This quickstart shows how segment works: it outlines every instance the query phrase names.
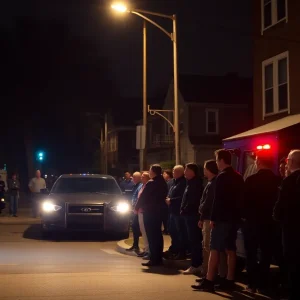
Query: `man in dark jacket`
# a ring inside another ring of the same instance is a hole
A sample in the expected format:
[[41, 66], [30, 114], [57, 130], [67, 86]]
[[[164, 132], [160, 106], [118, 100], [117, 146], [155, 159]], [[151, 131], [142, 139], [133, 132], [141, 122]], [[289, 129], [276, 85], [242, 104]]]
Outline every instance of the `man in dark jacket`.
[[178, 165], [173, 168], [173, 184], [170, 189], [166, 202], [169, 208], [170, 216], [170, 225], [171, 245], [168, 251], [164, 253], [164, 258], [185, 259], [185, 250], [186, 246], [184, 237], [185, 233], [183, 219], [180, 215], [180, 210], [182, 199], [186, 186], [186, 180], [184, 176], [184, 168], [182, 165]]
[[[203, 193], [202, 197], [200, 201], [199, 211], [200, 217], [199, 226], [202, 230], [203, 240], [203, 260], [202, 271], [203, 275], [206, 275], [208, 267], [208, 263], [210, 250], [210, 231], [211, 233], [210, 222], [213, 204], [215, 192], [216, 178], [218, 174], [218, 168], [215, 160], [210, 160], [205, 162], [204, 167], [204, 174], [208, 181]], [[222, 274], [223, 277], [227, 274]]]
[[[258, 172], [246, 179], [245, 184], [244, 209], [243, 216], [245, 222], [243, 227], [244, 241], [247, 258], [248, 285], [247, 290], [255, 294], [257, 288], [262, 290], [266, 288], [268, 283], [270, 266], [276, 239], [276, 225], [272, 218], [272, 212], [278, 196], [278, 189], [280, 185], [280, 177], [275, 175], [272, 170], [274, 165], [274, 160], [268, 151], [262, 151], [257, 153], [256, 162]], [[260, 264], [257, 263], [257, 258], [258, 248], [261, 252]]]
[[289, 300], [296, 300], [300, 299], [299, 280], [300, 258], [299, 253], [300, 253], [299, 232], [299, 226], [300, 196], [300, 150], [294, 150], [289, 153], [287, 160], [287, 171], [291, 174], [284, 179], [280, 189], [279, 198], [275, 206], [273, 216], [276, 221], [280, 222], [282, 226], [284, 255], [286, 260], [289, 276]]
[[181, 214], [184, 218], [186, 227], [188, 233], [188, 237], [191, 249], [192, 259], [191, 263], [191, 267], [184, 271], [183, 274], [188, 275], [201, 273], [202, 257], [202, 232], [198, 226], [199, 217], [199, 213], [198, 211], [203, 190], [203, 182], [199, 175], [199, 167], [194, 163], [190, 163], [186, 165], [185, 172], [185, 176], [187, 180], [187, 185], [183, 197], [181, 207]]
[[209, 264], [207, 276], [197, 289], [202, 291], [213, 292], [214, 290], [214, 283], [219, 264], [220, 256], [220, 252], [226, 252], [228, 260], [228, 270], [227, 277], [218, 288], [222, 289], [231, 290], [234, 288], [234, 281], [236, 262], [236, 245], [237, 231], [241, 221], [241, 210], [243, 198], [243, 188], [244, 184], [243, 177], [234, 170], [231, 165], [231, 153], [227, 150], [222, 149], [215, 152], [217, 165], [220, 172], [216, 180], [215, 194], [212, 211], [211, 220], [211, 239]]
[[162, 175], [162, 168], [158, 165], [152, 165], [149, 172], [151, 180], [147, 183], [136, 205], [135, 210], [137, 211], [142, 208], [143, 212], [144, 222], [146, 232], [148, 239], [150, 251], [150, 261], [141, 265], [145, 266], [154, 266], [162, 264], [163, 242], [163, 238], [161, 229], [163, 218], [163, 209], [166, 205], [165, 201], [168, 193], [168, 187]]
[[[168, 235], [169, 235], [170, 217], [170, 213], [167, 205], [166, 204], [163, 219], [163, 228], [164, 226], [163, 234]], [[171, 187], [172, 187], [174, 182], [173, 178], [173, 174], [171, 170], [169, 169], [167, 169], [163, 171], [163, 176], [168, 186], [168, 191], [170, 191]]]
[[18, 202], [19, 198], [20, 183], [18, 179], [16, 174], [13, 174], [11, 179], [8, 180], [8, 189], [10, 205], [10, 213], [13, 217], [17, 217]]

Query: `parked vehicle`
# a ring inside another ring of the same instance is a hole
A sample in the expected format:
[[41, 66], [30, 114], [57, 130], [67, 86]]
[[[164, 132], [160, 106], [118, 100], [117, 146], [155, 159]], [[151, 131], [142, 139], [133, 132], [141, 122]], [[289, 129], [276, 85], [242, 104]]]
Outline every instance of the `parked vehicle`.
[[107, 232], [117, 234], [124, 238], [128, 238], [129, 232], [130, 206], [127, 200], [124, 199], [123, 194], [116, 181], [113, 177], [105, 175], [89, 175], [83, 174], [71, 175], [63, 175], [58, 178], [47, 197], [41, 201], [41, 205], [40, 209], [41, 213], [42, 230], [44, 234], [56, 231], [94, 231]]

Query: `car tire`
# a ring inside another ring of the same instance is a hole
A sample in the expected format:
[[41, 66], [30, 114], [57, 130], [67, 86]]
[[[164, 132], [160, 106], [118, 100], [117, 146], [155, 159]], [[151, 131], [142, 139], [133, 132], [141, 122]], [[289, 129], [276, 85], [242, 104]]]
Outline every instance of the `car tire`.
[[47, 240], [52, 238], [53, 234], [52, 232], [43, 228], [43, 224], [41, 224], [41, 238]]
[[246, 259], [242, 257], [237, 257], [236, 266], [236, 273], [237, 275], [242, 273], [244, 270], [246, 266]]
[[42, 230], [41, 233], [42, 239], [47, 240], [52, 238], [52, 232], [44, 230]]

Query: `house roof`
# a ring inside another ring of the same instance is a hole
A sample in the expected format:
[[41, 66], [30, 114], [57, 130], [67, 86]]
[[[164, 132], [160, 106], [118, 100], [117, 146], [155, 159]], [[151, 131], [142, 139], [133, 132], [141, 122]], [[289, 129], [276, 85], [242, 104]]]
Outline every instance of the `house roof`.
[[293, 115], [286, 117], [282, 118], [273, 122], [260, 126], [242, 133], [233, 136], [225, 139], [223, 139], [223, 141], [227, 141], [241, 138], [248, 137], [261, 134], [275, 132], [292, 126], [300, 123], [300, 114], [295, 114], [297, 115]]
[[208, 103], [248, 104], [252, 98], [252, 78], [241, 78], [236, 74], [232, 73], [224, 76], [216, 76], [194, 75], [189, 75], [179, 74], [179, 89], [183, 97], [185, 102]]

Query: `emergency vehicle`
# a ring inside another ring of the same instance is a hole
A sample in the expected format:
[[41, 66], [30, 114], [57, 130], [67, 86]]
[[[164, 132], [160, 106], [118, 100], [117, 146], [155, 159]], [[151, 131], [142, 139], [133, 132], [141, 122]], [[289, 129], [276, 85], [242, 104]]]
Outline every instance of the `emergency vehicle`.
[[[275, 174], [279, 174], [279, 168], [280, 160], [288, 155], [292, 149], [300, 149], [300, 114], [297, 114], [282, 118], [273, 122], [260, 126], [250, 130], [225, 139], [223, 139], [223, 148], [229, 150], [232, 154], [232, 165], [245, 179], [256, 172], [255, 159], [255, 152], [264, 150], [269, 151], [271, 156], [275, 159], [274, 170]], [[245, 254], [243, 238], [241, 231], [239, 231], [238, 234], [237, 245], [237, 249], [239, 269], [243, 269]]]

